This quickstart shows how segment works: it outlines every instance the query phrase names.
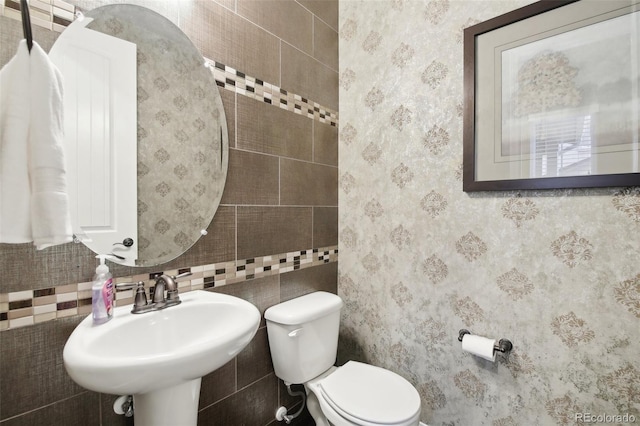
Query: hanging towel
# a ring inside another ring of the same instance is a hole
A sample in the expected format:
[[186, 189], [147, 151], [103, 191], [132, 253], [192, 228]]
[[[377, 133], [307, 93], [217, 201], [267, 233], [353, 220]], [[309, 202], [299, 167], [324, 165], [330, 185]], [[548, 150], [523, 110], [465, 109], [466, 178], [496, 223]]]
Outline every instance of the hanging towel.
[[0, 242], [13, 243], [23, 243], [32, 241], [30, 196], [31, 196], [28, 166], [28, 145], [30, 114], [30, 56], [25, 39], [19, 43], [16, 55], [0, 70]]
[[39, 45], [34, 41], [30, 56], [31, 62], [30, 83], [31, 117], [29, 131], [29, 171], [31, 186], [31, 218], [33, 242], [37, 249], [42, 249], [47, 247], [72, 241], [72, 232], [67, 191], [65, 162], [63, 145], [64, 135], [63, 110], [63, 94], [62, 75]]
[[38, 250], [54, 245], [69, 242], [72, 238], [68, 201], [64, 155], [63, 151], [62, 76], [39, 45], [34, 42], [30, 54], [24, 39], [19, 44], [17, 53], [0, 71], [0, 242], [11, 243], [23, 243], [33, 241]]

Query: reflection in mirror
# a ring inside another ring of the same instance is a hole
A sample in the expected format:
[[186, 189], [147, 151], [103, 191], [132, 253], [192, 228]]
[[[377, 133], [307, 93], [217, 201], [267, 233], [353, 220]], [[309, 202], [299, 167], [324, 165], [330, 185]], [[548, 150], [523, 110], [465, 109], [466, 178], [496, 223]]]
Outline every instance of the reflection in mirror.
[[[134, 5], [116, 4], [95, 8], [68, 27], [59, 38], [50, 54], [65, 76], [65, 129], [67, 141], [72, 220], [75, 235], [96, 253], [118, 255], [114, 262], [132, 266], [151, 266], [170, 261], [191, 247], [205, 232], [218, 207], [225, 183], [228, 160], [227, 126], [221, 98], [212, 73], [201, 54], [183, 32], [164, 17], [148, 9]], [[129, 78], [137, 74], [133, 87], [126, 87]], [[134, 244], [121, 244], [127, 238], [133, 239]], [[135, 56], [126, 64], [132, 50]]]

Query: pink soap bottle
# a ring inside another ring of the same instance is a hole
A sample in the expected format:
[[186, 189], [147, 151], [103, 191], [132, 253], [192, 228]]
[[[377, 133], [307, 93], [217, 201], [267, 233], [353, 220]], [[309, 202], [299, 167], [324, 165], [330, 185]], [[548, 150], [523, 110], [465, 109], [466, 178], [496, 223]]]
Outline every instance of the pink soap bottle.
[[94, 324], [101, 324], [110, 320], [113, 316], [113, 279], [108, 267], [105, 262], [106, 255], [99, 255], [95, 257], [100, 259], [100, 265], [96, 268], [96, 272], [93, 279], [92, 292], [92, 315]]

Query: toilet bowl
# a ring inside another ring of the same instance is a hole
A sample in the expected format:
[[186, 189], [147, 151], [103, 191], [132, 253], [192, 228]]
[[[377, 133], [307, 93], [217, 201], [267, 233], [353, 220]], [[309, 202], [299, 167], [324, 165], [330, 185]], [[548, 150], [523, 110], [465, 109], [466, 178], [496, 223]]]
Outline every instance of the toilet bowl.
[[356, 361], [349, 361], [341, 367], [333, 366], [336, 359], [340, 312], [343, 302], [337, 295], [325, 292], [316, 292], [270, 307], [265, 313], [269, 341], [275, 374], [287, 384], [303, 384], [308, 395], [307, 404], [310, 413], [318, 426], [415, 426], [419, 425], [420, 399], [418, 392], [407, 380], [395, 373], [385, 369]]
[[309, 381], [305, 385], [314, 395], [317, 399], [322, 412], [333, 426], [379, 426], [383, 425], [404, 426], [415, 426], [419, 424], [420, 406], [420, 398], [414, 387], [402, 377], [388, 370], [354, 361], [350, 361], [341, 367], [330, 369], [328, 373]]

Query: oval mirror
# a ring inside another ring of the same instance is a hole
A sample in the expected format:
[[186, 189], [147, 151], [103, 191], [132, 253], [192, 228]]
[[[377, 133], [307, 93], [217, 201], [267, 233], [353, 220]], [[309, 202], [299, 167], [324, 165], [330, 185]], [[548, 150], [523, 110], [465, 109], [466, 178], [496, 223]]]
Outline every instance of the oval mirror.
[[130, 266], [151, 266], [170, 261], [187, 250], [204, 234], [218, 207], [224, 188], [228, 164], [228, 144], [227, 127], [222, 101], [212, 72], [195, 46], [181, 30], [166, 18], [144, 7], [124, 4], [113, 4], [92, 9], [65, 29], [52, 48], [50, 56], [64, 75], [65, 137], [71, 217], [75, 236], [97, 254], [112, 254], [114, 262]]

